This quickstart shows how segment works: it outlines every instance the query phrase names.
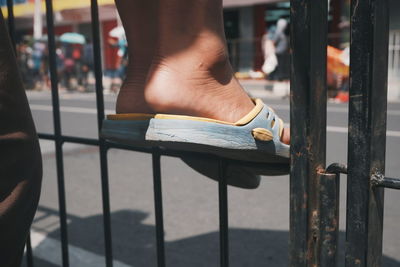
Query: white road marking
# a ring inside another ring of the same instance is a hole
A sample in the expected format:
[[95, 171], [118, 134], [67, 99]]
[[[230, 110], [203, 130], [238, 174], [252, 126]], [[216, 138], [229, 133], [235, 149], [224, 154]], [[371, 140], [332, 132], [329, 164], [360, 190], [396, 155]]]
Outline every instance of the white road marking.
[[[55, 239], [49, 237], [42, 233], [35, 231], [31, 230], [31, 243], [34, 257], [38, 258], [58, 266], [61, 266], [62, 259], [61, 256], [61, 242]], [[70, 266], [77, 266], [94, 267], [105, 266], [105, 257], [83, 249], [69, 244], [69, 254]], [[116, 260], [113, 261], [113, 266], [118, 267], [133, 267], [131, 266]]]
[[[327, 126], [327, 131], [329, 132], [344, 133], [348, 133], [348, 129], [344, 127], [331, 126]], [[390, 137], [400, 137], [400, 131], [395, 131], [387, 130], [386, 135]]]
[[[92, 108], [70, 107], [60, 107], [60, 112], [73, 113], [93, 114], [97, 114], [97, 110]], [[332, 126], [328, 126], [327, 129], [328, 132], [345, 133], [349, 132], [347, 131], [349, 130], [345, 127]], [[30, 106], [32, 110], [47, 111], [52, 111], [52, 106], [46, 105], [41, 105], [31, 104]], [[396, 131], [388, 130], [387, 132], [387, 136], [392, 137], [400, 137], [400, 131]], [[285, 105], [270, 105], [274, 108], [279, 109], [289, 109], [289, 107]], [[107, 114], [111, 114], [116, 113], [112, 110], [105, 110], [106, 115]], [[392, 110], [393, 115], [400, 115], [400, 111], [394, 110]], [[341, 108], [334, 108], [336, 109], [341, 110]], [[398, 114], [394, 113], [398, 111]], [[288, 126], [290, 125], [286, 125], [284, 126]], [[328, 110], [329, 112], [329, 107]]]
[[[93, 108], [72, 107], [69, 107], [61, 106], [60, 109], [61, 112], [74, 113], [93, 114], [97, 114], [97, 110]], [[32, 110], [45, 111], [51, 111], [53, 110], [52, 106], [46, 105], [29, 104]], [[111, 114], [115, 113], [114, 110], [105, 110], [105, 113]]]
[[[53, 154], [55, 151], [55, 144], [53, 140], [49, 140], [41, 139], [39, 140], [40, 144], [40, 147], [42, 155], [51, 154]], [[69, 143], [65, 143], [63, 146], [63, 151], [64, 153], [68, 151], [73, 151], [84, 147], [85, 146], [81, 144]]]

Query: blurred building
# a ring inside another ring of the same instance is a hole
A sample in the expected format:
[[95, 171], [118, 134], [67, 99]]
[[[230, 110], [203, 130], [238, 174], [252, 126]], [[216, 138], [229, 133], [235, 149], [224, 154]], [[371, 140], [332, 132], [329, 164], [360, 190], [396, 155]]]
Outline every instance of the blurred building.
[[[90, 0], [53, 0], [54, 17], [55, 27], [55, 34], [60, 35], [67, 32], [75, 32], [83, 34], [90, 40], [92, 35], [91, 30], [91, 23]], [[114, 0], [98, 0], [99, 7], [101, 36], [102, 40], [104, 69], [113, 69], [116, 64], [116, 54], [118, 49], [109, 45], [107, 41], [109, 32], [117, 26], [117, 12], [114, 4]], [[21, 40], [26, 36], [33, 36], [33, 22], [35, 6], [35, 0], [14, 0], [14, 12], [16, 28], [16, 36], [17, 42]], [[43, 33], [47, 32], [45, 20], [45, 5], [44, 0], [42, 0], [41, 8], [43, 29]], [[7, 0], [0, 0], [4, 16], [7, 17], [7, 9], [5, 8]]]
[[[284, 0], [224, 0], [225, 11], [224, 12], [226, 32], [228, 39], [228, 43], [230, 50], [232, 63], [235, 69], [239, 71], [260, 70], [263, 63], [263, 54], [261, 50], [261, 38], [269, 27], [276, 24], [277, 20], [281, 18], [286, 18], [290, 23], [290, 1]], [[345, 5], [347, 0], [331, 0], [329, 4], [329, 44], [340, 48], [343, 41], [341, 33], [343, 29], [342, 14], [346, 10]]]
[[[246, 72], [250, 70], [260, 70], [263, 63], [263, 54], [261, 50], [261, 39], [267, 28], [275, 24], [279, 18], [286, 18], [290, 23], [290, 1], [284, 0], [224, 0], [224, 5], [225, 9], [224, 13], [225, 27], [232, 64], [235, 70], [242, 72]], [[390, 26], [389, 49], [389, 99], [400, 100], [400, 0], [390, 0]], [[350, 6], [351, 0], [327, 0], [329, 4], [328, 31], [328, 44], [334, 47], [342, 49], [349, 46], [350, 38]]]
[[[290, 2], [286, 0], [224, 0], [224, 8], [225, 31], [227, 36], [232, 65], [236, 71], [245, 72], [251, 70], [259, 70], [263, 62], [263, 54], [261, 50], [261, 39], [268, 27], [275, 24], [280, 17], [290, 20]], [[56, 35], [66, 32], [78, 32], [90, 37], [91, 31], [90, 0], [53, 0]], [[329, 4], [329, 44], [338, 48], [344, 48], [349, 44], [350, 10], [350, 0], [327, 0]], [[107, 41], [109, 31], [118, 25], [114, 0], [98, 0], [100, 12], [102, 45], [104, 52], [103, 56], [105, 69], [114, 68], [117, 49], [109, 45]], [[400, 77], [400, 0], [390, 0], [390, 18], [391, 38], [389, 70], [393, 77]], [[33, 33], [34, 0], [14, 0], [17, 32], [17, 39]], [[3, 14], [8, 15], [5, 7], [7, 0], [0, 0], [0, 4], [3, 8]], [[44, 1], [42, 1], [43, 25], [45, 25], [45, 8]], [[45, 26], [42, 32], [46, 32]]]

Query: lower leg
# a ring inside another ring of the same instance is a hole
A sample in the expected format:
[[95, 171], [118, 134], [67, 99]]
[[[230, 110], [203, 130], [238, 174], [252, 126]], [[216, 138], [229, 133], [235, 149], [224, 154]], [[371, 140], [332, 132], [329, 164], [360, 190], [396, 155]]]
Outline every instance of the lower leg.
[[233, 75], [233, 71], [229, 62], [223, 26], [222, 9], [222, 0], [189, 0], [185, 1], [177, 0], [160, 0], [159, 29], [159, 38], [157, 50], [153, 60], [145, 93], [147, 101], [159, 112], [199, 116], [234, 122], [246, 115], [254, 106], [252, 102]]
[[[125, 28], [129, 46], [130, 63], [128, 70], [128, 76], [124, 84], [117, 106], [117, 112], [138, 111], [136, 100], [132, 103], [122, 100], [129, 98], [134, 95], [139, 103], [144, 97], [144, 102], [148, 105], [147, 109], [157, 112], [202, 116], [231, 121], [236, 121], [249, 112], [252, 108], [253, 104], [233, 76], [226, 49], [222, 19], [222, 0], [209, 0], [203, 1], [193, 0], [183, 1], [179, 0], [139, 1], [127, 1], [117, 0], [116, 2]], [[212, 106], [213, 102], [218, 105], [218, 109]], [[138, 95], [141, 90], [144, 95]], [[151, 73], [148, 72], [151, 64]]]
[[117, 113], [135, 112], [152, 113], [155, 111], [145, 102], [144, 92], [147, 75], [155, 52], [157, 39], [158, 9], [158, 0], [115, 0], [116, 5], [123, 24], [129, 46], [128, 54], [129, 58], [129, 62], [126, 71], [127, 75], [123, 83], [118, 96], [116, 108]]
[[[179, 114], [205, 117], [232, 122], [238, 121], [255, 106], [233, 75], [233, 71], [229, 62], [223, 26], [222, 9], [222, 0], [154, 0], [144, 2], [116, 0], [117, 5], [126, 31], [130, 60], [126, 80], [118, 97], [117, 108], [117, 113], [143, 112]], [[133, 15], [135, 4], [139, 16]], [[284, 138], [288, 143], [288, 136]], [[286, 136], [289, 131], [284, 131]]]
[[0, 151], [0, 253], [0, 266], [4, 267], [19, 266], [21, 261], [24, 246], [37, 205], [40, 193], [41, 177], [41, 159], [38, 141], [24, 90], [18, 71], [14, 55], [2, 15], [0, 10], [0, 55]]

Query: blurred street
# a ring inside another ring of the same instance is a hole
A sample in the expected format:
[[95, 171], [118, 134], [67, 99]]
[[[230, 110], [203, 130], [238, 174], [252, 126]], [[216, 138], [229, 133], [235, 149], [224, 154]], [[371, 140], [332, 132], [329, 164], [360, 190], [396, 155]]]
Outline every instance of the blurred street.
[[[330, 0], [311, 7], [313, 1], [297, 3], [287, 0], [238, 0], [178, 2], [172, 5], [164, 1], [140, 3], [111, 0], [0, 0], [1, 15], [7, 22], [23, 85], [26, 91], [38, 133], [53, 134], [53, 108], [51, 98], [51, 86], [57, 86], [60, 96], [62, 135], [98, 139], [98, 129], [95, 87], [102, 77], [106, 114], [114, 113], [117, 94], [122, 86], [130, 99], [130, 88], [159, 88], [157, 81], [164, 82], [163, 71], [180, 74], [173, 79], [175, 88], [191, 88], [189, 81], [199, 80], [195, 72], [211, 74], [208, 80], [229, 87], [231, 74], [238, 79], [251, 97], [264, 99], [289, 126], [289, 105], [290, 82], [318, 88], [326, 88], [328, 97], [327, 166], [333, 163], [347, 163], [348, 106], [350, 84], [372, 93], [360, 98], [364, 107], [370, 104], [364, 101], [377, 96], [385, 86], [383, 82], [387, 65], [388, 91], [386, 158], [386, 176], [400, 178], [400, 0], [388, 0], [376, 5], [348, 0]], [[161, 163], [166, 267], [218, 267], [220, 263], [218, 183], [194, 171], [178, 158], [162, 156]], [[114, 267], [156, 267], [157, 261], [152, 158], [150, 154], [110, 148], [108, 152], [109, 193], [111, 209], [112, 239]], [[277, 177], [264, 177], [255, 191], [228, 187], [230, 267], [288, 267], [289, 219], [289, 175]], [[105, 267], [105, 245], [103, 223], [102, 188], [98, 147], [64, 143], [63, 154], [68, 233], [69, 267]], [[43, 159], [43, 182], [40, 202], [30, 232], [35, 267], [60, 267], [62, 260], [57, 167], [54, 141], [40, 140]], [[388, 188], [385, 193], [383, 236], [383, 267], [400, 267], [400, 193]], [[338, 267], [344, 266], [346, 215], [346, 175], [341, 175]], [[308, 142], [304, 147], [313, 155], [319, 147]], [[360, 246], [358, 250], [375, 258], [374, 251], [366, 251]], [[364, 226], [358, 219], [353, 221], [358, 231]], [[312, 101], [315, 92], [311, 90], [304, 102]], [[306, 199], [314, 199], [308, 193], [296, 192]], [[354, 253], [355, 264], [364, 260]], [[388, 42], [383, 38], [388, 26]], [[157, 104], [170, 103], [167, 99]], [[26, 256], [22, 266], [27, 267]]]
[[[187, 167], [180, 159], [162, 157], [162, 172], [167, 266], [179, 267], [206, 266], [218, 266], [219, 256], [218, 185]], [[230, 253], [231, 266], [243, 267], [272, 266], [287, 266], [289, 217], [289, 176], [277, 177], [265, 177], [257, 190], [246, 190], [229, 187]], [[114, 149], [109, 151], [109, 168], [113, 247], [115, 266], [156, 266], [156, 250], [151, 155]], [[104, 249], [99, 158], [97, 147], [64, 144], [65, 177], [68, 215], [68, 230], [70, 246], [70, 266], [104, 266]], [[52, 141], [41, 141], [44, 167], [44, 176], [41, 200], [32, 229], [32, 241], [35, 258], [35, 266], [45, 267], [60, 266], [61, 258], [56, 169], [54, 146]], [[61, 93], [62, 128], [63, 134], [84, 137], [97, 138], [95, 94], [69, 93]], [[400, 219], [400, 193], [386, 189], [384, 228], [384, 267], [400, 266], [400, 256], [398, 252], [400, 245], [399, 223]], [[339, 162], [345, 163], [347, 159], [347, 105], [329, 103], [328, 108], [328, 152], [327, 163]], [[390, 177], [400, 177], [400, 103], [390, 103], [388, 107], [388, 126], [386, 175]], [[48, 91], [37, 92], [29, 91], [28, 96], [37, 129], [42, 133], [53, 133], [51, 97]], [[275, 97], [268, 91], [246, 84], [249, 93], [269, 103], [285, 121], [289, 123], [289, 100]], [[339, 266], [343, 266], [346, 187], [346, 176], [341, 177], [341, 213], [340, 218], [341, 238]], [[115, 95], [106, 95], [106, 113], [114, 113]]]

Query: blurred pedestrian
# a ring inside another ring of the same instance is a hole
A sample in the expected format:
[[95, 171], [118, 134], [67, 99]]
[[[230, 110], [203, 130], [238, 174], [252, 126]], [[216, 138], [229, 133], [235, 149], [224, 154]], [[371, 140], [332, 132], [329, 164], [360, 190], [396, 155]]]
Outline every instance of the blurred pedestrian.
[[43, 89], [43, 84], [44, 76], [48, 74], [47, 73], [45, 69], [44, 60], [45, 62], [45, 54], [46, 46], [43, 42], [35, 40], [33, 44], [32, 59], [32, 73], [33, 77], [34, 89], [38, 89], [39, 90]]
[[276, 26], [272, 26], [269, 30], [267, 30], [262, 39], [262, 49], [264, 57], [264, 63], [262, 67], [262, 70], [267, 76], [271, 74], [276, 68], [278, 64], [278, 61], [276, 56], [275, 45], [272, 39], [274, 37], [275, 31]]
[[83, 47], [82, 68], [82, 85], [84, 90], [87, 91], [89, 86], [89, 77], [90, 73], [94, 70], [93, 44], [89, 38], [87, 38], [87, 42], [86, 43]]
[[122, 82], [125, 77], [126, 73], [126, 69], [128, 62], [128, 57], [127, 42], [125, 36], [119, 36], [117, 37], [113, 37], [108, 40], [109, 44], [113, 47], [117, 48], [117, 55], [115, 64], [115, 68], [112, 72], [111, 76], [111, 80], [110, 91], [114, 92], [118, 92], [122, 84]]
[[34, 87], [32, 76], [31, 67], [29, 66], [31, 59], [31, 50], [26, 41], [24, 41], [17, 45], [17, 61], [20, 71], [22, 79], [23, 82], [27, 89], [33, 89]]
[[286, 19], [281, 18], [277, 22], [276, 26], [276, 30], [272, 38], [275, 48], [275, 52], [277, 59], [277, 65], [274, 71], [270, 74], [269, 79], [275, 81], [273, 89], [274, 94], [284, 97], [288, 96], [290, 90], [289, 86], [290, 74], [290, 64], [289, 43], [289, 39], [287, 35], [288, 23]]
[[78, 44], [73, 44], [72, 47], [72, 58], [74, 62], [73, 69], [73, 78], [75, 82], [75, 87], [79, 90], [81, 91], [82, 89], [83, 77], [82, 68], [83, 64], [82, 55], [83, 51], [82, 50], [82, 45]]
[[61, 81], [62, 86], [69, 91], [73, 90], [72, 84], [71, 81], [74, 76], [75, 70], [75, 62], [73, 56], [73, 48], [71, 44], [67, 43], [63, 45], [63, 58], [62, 56], [63, 62], [63, 66], [60, 79]]

